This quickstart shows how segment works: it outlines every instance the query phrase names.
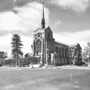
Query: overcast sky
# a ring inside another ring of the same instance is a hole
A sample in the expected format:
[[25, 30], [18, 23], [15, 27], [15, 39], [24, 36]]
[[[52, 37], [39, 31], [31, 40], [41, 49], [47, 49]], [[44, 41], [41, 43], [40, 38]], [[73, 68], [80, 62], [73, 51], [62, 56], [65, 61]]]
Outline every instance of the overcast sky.
[[[61, 42], [68, 44], [71, 44], [80, 43], [82, 47], [83, 46], [87, 44], [87, 42], [90, 42], [90, 0], [45, 0], [45, 12], [46, 26], [50, 26], [53, 32], [55, 40]], [[33, 39], [32, 40], [33, 31], [40, 27], [42, 16], [42, 6], [41, 1], [43, 0], [0, 0], [0, 51], [5, 51], [9, 53], [10, 56], [11, 48], [11, 39], [13, 34], [19, 34], [24, 45], [23, 49], [21, 50], [25, 53], [31, 52], [31, 46]]]

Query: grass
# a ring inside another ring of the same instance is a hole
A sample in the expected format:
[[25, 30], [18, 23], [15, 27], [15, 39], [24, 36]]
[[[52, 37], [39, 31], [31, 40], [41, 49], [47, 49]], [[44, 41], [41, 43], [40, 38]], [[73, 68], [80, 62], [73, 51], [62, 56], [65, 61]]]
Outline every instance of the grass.
[[90, 90], [90, 70], [73, 69], [36, 69], [32, 68], [34, 69], [26, 68], [13, 68], [1, 67], [0, 70], [0, 90]]

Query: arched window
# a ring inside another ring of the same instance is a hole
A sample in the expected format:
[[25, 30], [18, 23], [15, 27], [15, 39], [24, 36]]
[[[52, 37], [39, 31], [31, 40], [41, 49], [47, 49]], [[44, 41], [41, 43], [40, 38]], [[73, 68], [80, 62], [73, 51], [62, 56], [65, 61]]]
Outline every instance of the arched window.
[[48, 31], [47, 36], [49, 39], [50, 37], [50, 33]]
[[61, 55], [61, 48], [59, 46], [59, 59]]
[[64, 56], [64, 48], [62, 46], [62, 56]]
[[58, 53], [58, 48], [56, 46], [55, 49], [56, 53]]
[[67, 47], [65, 52], [67, 53], [64, 55], [68, 56], [68, 49]]
[[39, 54], [37, 53], [41, 52], [41, 41], [38, 39], [36, 42], [36, 53]]

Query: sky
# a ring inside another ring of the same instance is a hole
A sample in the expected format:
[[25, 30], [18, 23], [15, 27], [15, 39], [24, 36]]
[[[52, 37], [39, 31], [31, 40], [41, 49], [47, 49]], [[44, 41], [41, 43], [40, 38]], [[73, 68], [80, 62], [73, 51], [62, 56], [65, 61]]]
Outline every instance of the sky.
[[[46, 27], [50, 26], [51, 30], [53, 31], [53, 35], [56, 41], [64, 43], [69, 45], [79, 43], [82, 47], [86, 46], [88, 42], [90, 42], [90, 4], [90, 0], [44, 0], [45, 5], [45, 15]], [[8, 53], [9, 57], [11, 53], [11, 44], [12, 40], [11, 39], [14, 33], [20, 35], [23, 45], [24, 45], [22, 50], [24, 53], [24, 54], [32, 52], [31, 47], [33, 40], [33, 31], [41, 27], [42, 11], [42, 0], [0, 0], [0, 51], [4, 51]]]

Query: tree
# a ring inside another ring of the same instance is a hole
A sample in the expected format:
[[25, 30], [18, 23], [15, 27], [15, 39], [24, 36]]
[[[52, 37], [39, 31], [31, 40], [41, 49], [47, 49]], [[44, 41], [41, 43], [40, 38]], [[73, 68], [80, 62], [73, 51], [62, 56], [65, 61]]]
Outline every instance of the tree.
[[12, 38], [12, 43], [11, 41], [12, 47], [12, 55], [15, 56], [13, 57], [17, 59], [17, 66], [19, 62], [18, 63], [19, 55], [23, 55], [22, 51], [21, 50], [22, 46], [23, 46], [20, 36], [18, 34], [14, 34]]
[[83, 60], [88, 63], [89, 54], [88, 53], [88, 46], [87, 46], [85, 47], [84, 47], [82, 55], [83, 56]]
[[78, 65], [82, 65], [82, 49], [80, 45], [78, 43], [75, 48], [74, 54], [74, 58], [76, 61], [77, 66]]

